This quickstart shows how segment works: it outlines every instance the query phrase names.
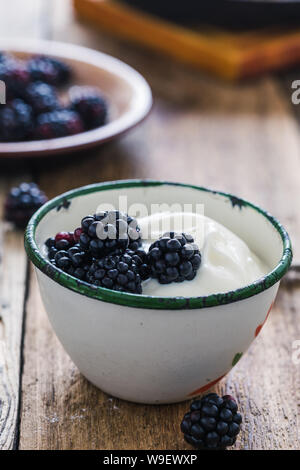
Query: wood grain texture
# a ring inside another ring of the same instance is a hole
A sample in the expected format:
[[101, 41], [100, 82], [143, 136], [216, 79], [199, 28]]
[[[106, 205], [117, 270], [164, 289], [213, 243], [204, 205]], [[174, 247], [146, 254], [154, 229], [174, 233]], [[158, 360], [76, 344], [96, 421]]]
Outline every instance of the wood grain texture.
[[[90, 31], [75, 23], [69, 23], [68, 27], [60, 28], [55, 38], [80, 42], [122, 58], [142, 72], [149, 81], [155, 95], [155, 106], [149, 119], [130, 134], [119, 141], [87, 154], [80, 154], [71, 161], [59, 160], [59, 173], [55, 161], [37, 169], [42, 186], [52, 196], [76, 186], [93, 182], [124, 178], [143, 177], [185, 181], [234, 192], [266, 207], [286, 224], [294, 240], [299, 239], [300, 227], [294, 203], [299, 197], [299, 131], [286, 98], [276, 80], [267, 77], [256, 82], [237, 87], [209, 81], [203, 76], [167, 61], [160, 61], [158, 56]], [[187, 404], [154, 407], [129, 404], [106, 395], [87, 382], [79, 373], [55, 338], [42, 307], [36, 283], [33, 277], [27, 309], [27, 318], [20, 449], [188, 449], [179, 431], [180, 419], [187, 408]], [[288, 292], [282, 290], [275, 309], [263, 331], [237, 366], [215, 390], [237, 395], [245, 420], [242, 433], [235, 447], [260, 449], [299, 448], [296, 423], [299, 416], [299, 369], [291, 361], [292, 340], [300, 338], [298, 305], [299, 293], [296, 289]], [[296, 257], [300, 257], [299, 248], [296, 244]]]
[[[16, 232], [2, 222], [0, 222], [0, 450], [5, 450], [13, 448], [15, 443], [18, 419], [20, 376], [21, 360], [22, 328], [23, 322], [24, 302], [26, 290], [26, 274], [27, 260], [23, 246], [23, 236], [22, 232]], [[10, 182], [5, 182], [1, 176], [0, 181], [0, 221], [2, 218], [2, 211], [5, 194], [10, 184], [14, 182], [11, 178]]]
[[[282, 221], [289, 230], [295, 245], [295, 261], [300, 260], [299, 236], [300, 224], [296, 203], [299, 199], [300, 149], [299, 128], [291, 109], [288, 97], [282, 90], [282, 81], [269, 77], [236, 86], [221, 83], [139, 48], [91, 30], [73, 21], [70, 1], [52, 0], [52, 14], [37, 34], [93, 47], [121, 58], [140, 71], [150, 83], [155, 97], [155, 106], [149, 119], [131, 133], [114, 143], [92, 151], [65, 158], [61, 157], [42, 162], [34, 161], [0, 168], [0, 205], [6, 190], [15, 180], [15, 171], [19, 172], [18, 179], [24, 179], [28, 168], [50, 197], [74, 187], [94, 182], [124, 178], [144, 177], [184, 181], [233, 192], [265, 207]], [[18, 415], [18, 381], [20, 365], [20, 340], [26, 280], [25, 273], [25, 259], [21, 236], [1, 227], [0, 248], [2, 257], [0, 287], [1, 318], [0, 323], [0, 448], [12, 448], [16, 432], [20, 432], [20, 449], [189, 449], [182, 438], [179, 428], [180, 419], [187, 408], [187, 403], [169, 406], [146, 406], [130, 404], [106, 395], [85, 380], [62, 349], [49, 324], [41, 302], [35, 276], [30, 277], [30, 294], [26, 304], [26, 321], [20, 428], [16, 427]], [[299, 306], [299, 283], [286, 282], [280, 291], [276, 305], [263, 331], [235, 368], [215, 389], [221, 393], [231, 393], [237, 397], [245, 420], [235, 449], [299, 449], [300, 368], [292, 361], [293, 341], [300, 340]], [[30, 32], [27, 22], [19, 31]], [[35, 36], [37, 26], [31, 26]], [[3, 31], [10, 28], [3, 23]], [[31, 15], [34, 24], [36, 15]], [[39, 7], [41, 0], [34, 4]]]
[[[12, 449], [17, 445], [18, 437], [20, 391], [20, 374], [22, 366], [21, 354], [24, 305], [28, 280], [27, 265], [27, 259], [24, 248], [23, 235], [22, 231], [15, 231], [9, 226], [3, 223], [2, 216], [4, 200], [6, 194], [10, 187], [23, 181], [31, 181], [29, 165], [19, 161], [12, 163], [8, 160], [1, 161], [0, 168], [0, 450]], [[17, 0], [0, 0], [0, 28], [2, 36], [42, 37], [47, 30], [46, 0], [27, 0], [25, 9], [20, 7], [24, 2]]]
[[[53, 333], [46, 316], [40, 297], [35, 276], [33, 276], [28, 304], [27, 330], [25, 345], [25, 368], [23, 380], [23, 402], [20, 449], [154, 449], [179, 450], [190, 449], [182, 437], [179, 427], [180, 421], [188, 407], [188, 403], [165, 406], [152, 406], [136, 405], [108, 396], [87, 382], [69, 359]], [[298, 291], [282, 289], [268, 322], [241, 361], [215, 389], [217, 393], [234, 395], [238, 400], [244, 421], [235, 449], [300, 449], [298, 434], [298, 426], [300, 395], [300, 378], [299, 365], [292, 362], [293, 342], [300, 339], [300, 301]]]

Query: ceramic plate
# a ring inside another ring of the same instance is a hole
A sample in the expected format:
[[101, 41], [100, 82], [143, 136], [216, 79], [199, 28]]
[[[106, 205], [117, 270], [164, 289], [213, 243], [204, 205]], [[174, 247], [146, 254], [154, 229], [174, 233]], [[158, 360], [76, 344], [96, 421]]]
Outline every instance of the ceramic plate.
[[[43, 156], [71, 152], [81, 149], [93, 147], [113, 139], [132, 128], [144, 119], [150, 111], [152, 103], [152, 94], [149, 86], [143, 77], [134, 69], [117, 59], [98, 51], [71, 44], [40, 40], [24, 40], [19, 38], [16, 40], [0, 39], [0, 50], [9, 52], [21, 58], [25, 58], [35, 54], [43, 54], [59, 58], [71, 66], [74, 76], [72, 81], [65, 89], [73, 85], [84, 85], [98, 87], [107, 99], [109, 106], [109, 120], [107, 124], [101, 127], [75, 135], [47, 140], [6, 143], [0, 142], [0, 157], [28, 157]], [[66, 94], [66, 89], [62, 95]]]

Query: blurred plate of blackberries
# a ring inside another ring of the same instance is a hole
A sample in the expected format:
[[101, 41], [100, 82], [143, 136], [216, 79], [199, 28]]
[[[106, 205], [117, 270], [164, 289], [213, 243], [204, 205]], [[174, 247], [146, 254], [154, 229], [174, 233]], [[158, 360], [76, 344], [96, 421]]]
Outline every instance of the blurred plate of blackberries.
[[8, 40], [0, 40], [0, 67], [1, 93], [0, 116], [0, 157], [30, 157], [51, 155], [71, 152], [99, 145], [119, 136], [141, 122], [149, 113], [152, 103], [151, 91], [146, 81], [138, 72], [119, 60], [100, 52], [75, 45], [41, 40]]

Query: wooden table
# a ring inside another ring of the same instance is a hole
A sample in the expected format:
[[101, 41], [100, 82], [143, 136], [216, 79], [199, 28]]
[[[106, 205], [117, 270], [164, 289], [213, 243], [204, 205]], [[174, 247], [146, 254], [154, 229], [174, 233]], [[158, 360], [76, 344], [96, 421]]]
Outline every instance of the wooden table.
[[[69, 1], [1, 0], [0, 5], [5, 12], [0, 19], [1, 34], [45, 37], [87, 45], [121, 58], [140, 71], [150, 83], [156, 101], [150, 117], [135, 130], [118, 141], [91, 152], [53, 160], [0, 163], [0, 205], [2, 210], [4, 195], [10, 186], [24, 180], [36, 180], [50, 197], [74, 187], [94, 182], [126, 178], [156, 178], [184, 181], [236, 193], [265, 207], [285, 224], [294, 242], [295, 250], [294, 265], [300, 261], [299, 234], [300, 133], [296, 107], [290, 103], [292, 73], [280, 77], [268, 76], [240, 85], [229, 85], [145, 50], [89, 29], [74, 20]], [[32, 267], [28, 265], [23, 246], [23, 236], [0, 222], [0, 449], [189, 449], [179, 430], [180, 420], [189, 403], [169, 406], [144, 406], [127, 403], [106, 395], [87, 382], [80, 374], [60, 345], [50, 326], [43, 308]], [[245, 421], [234, 449], [299, 449], [300, 413], [300, 365], [293, 355], [296, 340], [300, 340], [300, 306], [299, 283], [291, 270], [283, 283], [270, 318], [262, 333], [230, 374], [215, 388], [217, 392], [234, 394], [238, 399]], [[295, 72], [295, 78], [300, 78], [300, 70]]]

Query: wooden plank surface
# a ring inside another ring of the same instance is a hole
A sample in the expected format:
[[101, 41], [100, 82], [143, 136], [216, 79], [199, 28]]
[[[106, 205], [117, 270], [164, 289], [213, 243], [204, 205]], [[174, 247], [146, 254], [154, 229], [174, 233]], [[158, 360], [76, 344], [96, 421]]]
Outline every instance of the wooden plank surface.
[[[23, 238], [22, 233], [16, 232], [4, 224], [0, 224], [0, 449], [10, 449], [14, 447], [17, 437], [17, 431], [19, 400], [21, 357], [20, 352], [21, 350], [23, 321], [24, 303], [27, 281], [26, 277], [27, 265], [27, 259], [23, 247]], [[2, 211], [4, 195], [9, 186], [0, 176], [0, 183], [1, 187], [0, 196], [0, 217], [2, 220]], [[13, 183], [12, 178], [9, 182]]]
[[[179, 429], [180, 420], [187, 409], [188, 403], [166, 406], [150, 406], [136, 405], [108, 396], [87, 382], [68, 357], [54, 335], [45, 314], [38, 290], [35, 277], [33, 275], [28, 306], [27, 329], [25, 345], [25, 366], [23, 382], [23, 404], [20, 449], [167, 449], [190, 449], [183, 439]], [[282, 290], [267, 324], [262, 332], [236, 367], [215, 389], [219, 393], [233, 394], [238, 399], [244, 419], [242, 430], [234, 449], [300, 449], [297, 422], [299, 417], [300, 385], [299, 366], [292, 362], [293, 341], [300, 338], [299, 292]]]
[[[91, 30], [73, 21], [69, 1], [54, 0], [52, 6], [55, 18], [48, 26], [53, 38], [90, 46], [119, 57], [140, 71], [148, 80], [153, 90], [155, 103], [151, 116], [139, 127], [118, 141], [95, 151], [64, 158], [30, 163], [30, 170], [50, 197], [68, 189], [93, 182], [124, 178], [144, 177], [186, 181], [232, 192], [250, 199], [268, 209], [288, 227], [295, 245], [295, 260], [300, 260], [299, 244], [300, 224], [296, 203], [299, 199], [300, 149], [299, 126], [295, 119], [288, 96], [283, 92], [281, 82], [274, 77], [267, 77], [239, 86], [230, 85], [215, 81], [157, 55]], [[40, 299], [35, 277], [32, 275], [25, 307], [26, 323], [23, 355], [22, 394], [19, 435], [19, 449], [184, 449], [190, 447], [183, 441], [179, 428], [180, 420], [189, 403], [169, 406], [146, 406], [130, 404], [106, 395], [87, 382], [79, 373], [58, 342], [49, 324]], [[233, 393], [238, 399], [245, 421], [235, 449], [299, 449], [300, 369], [292, 362], [293, 341], [300, 339], [299, 291], [297, 284], [284, 283], [274, 309], [263, 331], [236, 367], [215, 389], [220, 392]], [[1, 195], [14, 177], [11, 168], [0, 179]], [[20, 308], [15, 306], [12, 315], [18, 315]], [[24, 256], [20, 245], [17, 256]], [[20, 178], [24, 170], [20, 168]]]
[[[0, 165], [0, 451], [14, 448], [18, 445], [19, 431], [20, 377], [22, 369], [22, 352], [24, 308], [28, 281], [29, 283], [27, 258], [23, 246], [23, 232], [14, 230], [2, 221], [3, 207], [5, 196], [10, 187], [23, 181], [32, 179], [27, 164], [5, 162], [1, 160]], [[30, 37], [41, 37], [46, 30], [47, 19], [44, 13], [45, 3], [41, 1], [27, 0], [25, 9], [20, 10], [20, 0], [10, 0], [9, 4], [4, 0], [0, 0], [0, 36], [11, 36], [20, 35]]]

